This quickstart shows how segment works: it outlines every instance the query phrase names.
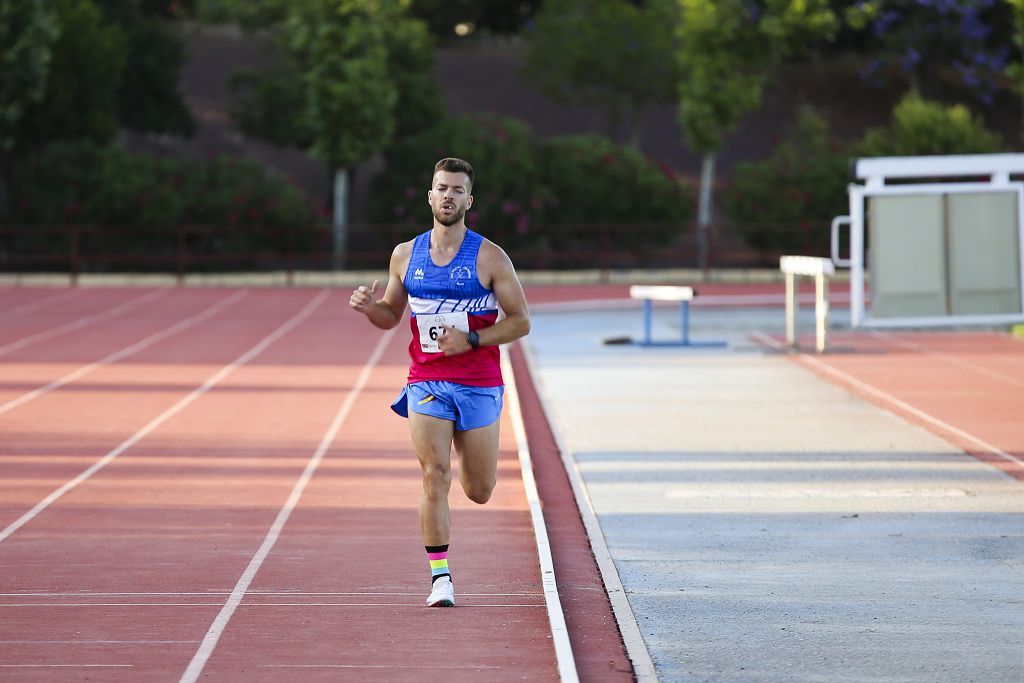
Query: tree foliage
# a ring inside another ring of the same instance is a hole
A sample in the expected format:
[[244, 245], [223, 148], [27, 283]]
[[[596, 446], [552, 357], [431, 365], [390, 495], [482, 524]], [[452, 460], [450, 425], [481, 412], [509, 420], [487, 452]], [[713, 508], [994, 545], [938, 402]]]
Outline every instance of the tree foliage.
[[[409, 18], [402, 2], [391, 0], [297, 0], [287, 5], [283, 21], [276, 28], [280, 41], [282, 57], [278, 64], [265, 70], [240, 72], [231, 83], [236, 98], [232, 108], [233, 117], [245, 133], [279, 144], [288, 144], [307, 149], [333, 167], [349, 167], [360, 163], [391, 142], [394, 137], [408, 134], [431, 124], [441, 112], [440, 97], [432, 82], [433, 43], [423, 23]], [[281, 17], [268, 9], [262, 17]]]
[[0, 7], [0, 153], [10, 150], [15, 146], [19, 129], [30, 106], [38, 102], [45, 96], [47, 79], [53, 52], [53, 45], [58, 36], [59, 28], [56, 17], [43, 0], [27, 0], [23, 2], [3, 3]]
[[1011, 57], [1012, 3], [999, 0], [871, 0], [848, 7], [845, 12], [847, 24], [865, 34], [864, 52], [873, 56], [862, 72], [869, 81], [881, 83], [895, 74], [903, 75], [926, 98], [949, 98], [964, 94], [990, 105]]
[[725, 136], [733, 130], [743, 115], [759, 106], [763, 89], [773, 67], [782, 59], [831, 34], [837, 26], [836, 18], [826, 0], [767, 0], [763, 6], [738, 0], [678, 0], [682, 10], [677, 29], [680, 76], [678, 89], [680, 123], [689, 144], [698, 151], [709, 152], [719, 149]]
[[623, 0], [549, 0], [542, 8], [529, 35], [529, 45], [523, 73], [544, 92], [556, 102], [598, 106], [605, 110], [610, 131], [614, 132], [622, 122], [636, 123], [639, 114], [648, 106], [673, 102], [677, 76], [676, 64], [670, 57], [673, 51], [673, 26], [676, 21], [675, 0], [649, 0], [643, 4]]
[[811, 108], [805, 106], [800, 109], [796, 126], [776, 147], [767, 159], [740, 163], [735, 171], [732, 182], [724, 194], [725, 212], [732, 221], [737, 232], [751, 246], [764, 251], [809, 250], [819, 254], [827, 245], [829, 234], [825, 229], [832, 217], [844, 212], [849, 171], [847, 150], [829, 131], [825, 120]]
[[106, 142], [113, 138], [119, 128], [118, 105], [118, 91], [128, 50], [123, 31], [105, 21], [101, 12], [90, 0], [56, 0], [52, 5], [61, 31], [54, 45], [43, 97], [29, 107], [20, 127], [16, 148], [23, 151], [37, 148], [53, 140], [79, 139]]
[[187, 59], [182, 38], [169, 28], [169, 21], [154, 13], [155, 8], [146, 13], [138, 0], [92, 0], [100, 7], [107, 22], [120, 28], [126, 40], [127, 57], [118, 90], [118, 117], [121, 125], [136, 132], [190, 135], [195, 131], [195, 123], [178, 90], [179, 74]]
[[946, 106], [923, 98], [915, 92], [911, 92], [899, 102], [894, 109], [888, 126], [870, 130], [856, 150], [860, 156], [905, 156], [943, 154], [993, 153], [1001, 150], [1003, 146], [1000, 138], [985, 127], [984, 123], [963, 105]]

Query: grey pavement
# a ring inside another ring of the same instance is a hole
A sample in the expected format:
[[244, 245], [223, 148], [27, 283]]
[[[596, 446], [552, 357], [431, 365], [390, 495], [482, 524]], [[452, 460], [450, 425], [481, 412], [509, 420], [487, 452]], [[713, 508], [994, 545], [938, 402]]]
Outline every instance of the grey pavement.
[[[937, 681], [1024, 682], [1024, 484], [980, 462], [919, 427], [832, 384], [779, 354], [765, 352], [747, 339], [747, 331], [781, 332], [783, 322], [780, 310], [693, 310], [691, 337], [729, 340], [728, 349], [708, 350], [603, 344], [605, 338], [642, 335], [640, 310], [534, 313], [529, 343], [552, 419], [577, 463], [660, 681]], [[658, 309], [655, 328], [657, 338], [679, 337], [674, 311]]]

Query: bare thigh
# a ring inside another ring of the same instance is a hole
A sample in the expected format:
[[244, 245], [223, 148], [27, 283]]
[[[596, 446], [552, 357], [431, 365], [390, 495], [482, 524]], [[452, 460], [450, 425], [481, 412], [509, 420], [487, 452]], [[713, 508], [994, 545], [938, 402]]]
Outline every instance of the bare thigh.
[[484, 503], [489, 499], [496, 482], [496, 472], [499, 449], [499, 430], [500, 420], [495, 420], [492, 424], [475, 429], [454, 432], [454, 445], [459, 458], [459, 478], [466, 495], [475, 502]]

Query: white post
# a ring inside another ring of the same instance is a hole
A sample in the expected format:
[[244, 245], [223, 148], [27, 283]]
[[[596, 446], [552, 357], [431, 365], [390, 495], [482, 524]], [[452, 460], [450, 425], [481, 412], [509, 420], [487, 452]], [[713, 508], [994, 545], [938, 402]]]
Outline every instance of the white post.
[[829, 306], [828, 293], [828, 286], [826, 277], [823, 273], [815, 276], [816, 294], [815, 310], [816, 316], [816, 349], [818, 353], [822, 353], [826, 350], [828, 322], [828, 310]]
[[850, 260], [851, 264], [850, 283], [850, 297], [851, 328], [857, 328], [861, 326], [865, 312], [864, 291], [864, 270], [865, 266], [864, 241], [864, 196], [861, 188], [852, 184], [848, 192], [849, 196], [850, 234]]
[[796, 347], [795, 320], [797, 306], [795, 286], [795, 274], [791, 272], [785, 272], [785, 315], [786, 333], [787, 345]]

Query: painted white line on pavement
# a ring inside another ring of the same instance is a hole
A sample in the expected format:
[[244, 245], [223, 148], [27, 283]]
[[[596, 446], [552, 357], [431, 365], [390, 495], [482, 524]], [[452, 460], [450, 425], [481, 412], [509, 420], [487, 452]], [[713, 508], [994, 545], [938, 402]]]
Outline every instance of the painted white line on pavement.
[[396, 326], [382, 335], [370, 357], [366, 362], [352, 389], [347, 395], [315, 451], [310, 458], [303, 472], [295, 484], [290, 495], [267, 533], [261, 545], [234, 587], [230, 596], [214, 620], [193, 658], [181, 678], [181, 683], [193, 683], [198, 679], [229, 621], [241, 602], [254, 578], [275, 544], [285, 524], [297, 505], [306, 487], [347, 417], [388, 345], [400, 326]]
[[876, 338], [902, 348], [936, 357], [946, 362], [966, 368], [1008, 384], [1024, 387], [1024, 381], [1008, 376], [972, 362], [964, 360], [922, 344], [901, 338], [893, 334], [879, 331], [871, 331], [870, 334]]
[[[888, 404], [948, 433], [959, 437], [990, 453], [1024, 468], [1024, 461], [973, 435], [923, 411], [887, 393], [821, 361], [810, 355], [801, 352], [798, 359], [876, 398], [884, 404]], [[749, 336], [777, 349], [786, 349], [785, 345], [760, 332], [754, 332]]]
[[0, 312], [0, 317], [7, 319], [26, 313], [38, 310], [49, 306], [63, 300], [79, 296], [83, 291], [77, 288], [67, 290], [57, 294], [41, 298], [41, 299], [18, 306], [9, 310]]
[[33, 334], [0, 347], [0, 357], [36, 342], [44, 340], [82, 328], [99, 321], [111, 318], [137, 307], [153, 299], [163, 296], [168, 292], [167, 288], [160, 288], [99, 313], [89, 315], [48, 330]]
[[579, 677], [558, 592], [551, 549], [533, 470], [532, 460], [525, 431], [514, 372], [509, 357], [510, 345], [504, 345], [501, 354], [502, 372], [506, 385], [510, 416], [517, 445], [523, 483], [529, 507], [539, 559], [543, 589], [560, 678], [563, 683], [578, 683]]
[[541, 390], [541, 386], [531, 350], [527, 344], [521, 343], [521, 348], [542, 410], [549, 425], [572, 488], [576, 503], [585, 527], [615, 617], [638, 683], [657, 683], [657, 675], [654, 664], [646, 645], [609, 550], [595, 509], [572, 451], [563, 439], [553, 414]]
[[306, 305], [302, 310], [271, 333], [246, 352], [214, 374], [200, 386], [182, 398], [96, 462], [77, 476], [67, 482], [44, 498], [31, 509], [1, 531], [0, 530], [0, 543], [37, 516], [62, 496], [75, 488], [144, 438], [162, 424], [207, 392], [227, 376], [254, 358], [300, 323], [311, 314], [328, 295], [328, 290], [323, 290]]
[[247, 295], [247, 290], [241, 290], [199, 313], [189, 317], [132, 345], [78, 369], [50, 383], [0, 405], [0, 415], [65, 385], [100, 367], [111, 364], [140, 351], [151, 345], [174, 335], [214, 315]]

